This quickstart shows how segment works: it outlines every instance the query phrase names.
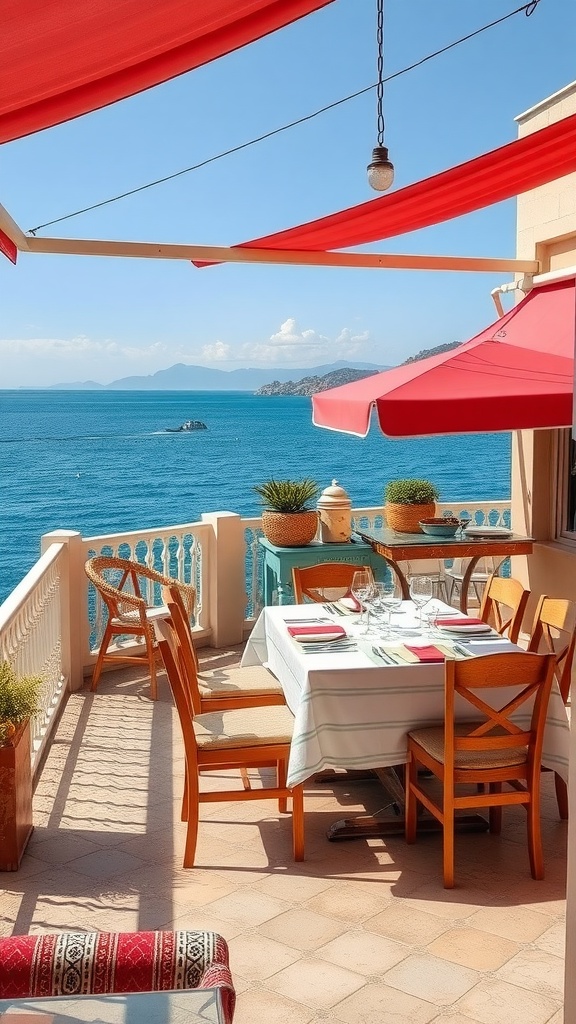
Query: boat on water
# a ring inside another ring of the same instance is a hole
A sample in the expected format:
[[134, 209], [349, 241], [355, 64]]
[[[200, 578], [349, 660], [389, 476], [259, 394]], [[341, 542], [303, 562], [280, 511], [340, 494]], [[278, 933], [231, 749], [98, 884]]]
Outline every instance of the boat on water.
[[199, 420], [187, 420], [178, 427], [174, 428], [170, 427], [164, 429], [168, 432], [189, 432], [208, 429], [206, 424]]

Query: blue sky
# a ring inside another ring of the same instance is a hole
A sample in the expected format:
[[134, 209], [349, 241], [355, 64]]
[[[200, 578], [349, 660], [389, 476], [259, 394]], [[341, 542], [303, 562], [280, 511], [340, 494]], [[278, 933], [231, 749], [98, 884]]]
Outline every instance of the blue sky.
[[[200, 270], [181, 262], [21, 255], [16, 268], [0, 259], [0, 388], [92, 379], [104, 383], [130, 374], [149, 374], [180, 361], [229, 369], [241, 366], [313, 366], [340, 358], [392, 365], [425, 347], [468, 338], [496, 318], [490, 292], [506, 275], [227, 265]], [[24, 230], [184, 168], [276, 128], [376, 82], [376, 0], [338, 0], [326, 8], [250, 46], [141, 95], [3, 147], [0, 201]], [[375, 90], [279, 135], [158, 187], [39, 232], [67, 236], [229, 245], [309, 220], [376, 197], [367, 184], [366, 170], [376, 138]], [[396, 169], [396, 189], [515, 139], [514, 117], [576, 78], [576, 4], [567, 0], [541, 0], [531, 18], [521, 14], [392, 81], [385, 89], [386, 142]], [[385, 0], [385, 74], [391, 74], [515, 8], [514, 0]], [[515, 203], [510, 201], [458, 220], [367, 247], [371, 251], [494, 256], [515, 255]]]

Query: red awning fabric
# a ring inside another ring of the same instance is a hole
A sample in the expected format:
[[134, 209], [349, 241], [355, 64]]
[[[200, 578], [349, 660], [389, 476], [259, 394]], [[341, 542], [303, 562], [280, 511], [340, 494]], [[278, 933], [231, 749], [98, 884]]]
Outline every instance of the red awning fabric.
[[379, 424], [386, 436], [397, 437], [560, 427], [571, 426], [576, 326], [576, 280], [572, 279], [535, 288], [506, 315], [457, 349], [381, 373], [313, 396], [313, 421], [315, 425], [363, 436], [368, 433], [372, 409], [376, 408]]
[[17, 261], [17, 248], [14, 242], [0, 229], [0, 252], [4, 255], [15, 265]]
[[3, 0], [1, 17], [2, 57], [0, 64], [0, 142], [9, 141], [65, 121], [147, 89], [237, 49], [334, 1], [330, 0], [143, 0]]
[[[327, 251], [365, 244], [417, 230], [458, 217], [515, 196], [576, 170], [576, 113], [527, 136], [395, 192], [299, 226], [243, 243], [239, 247], [304, 251]], [[197, 262], [196, 266], [209, 265]]]

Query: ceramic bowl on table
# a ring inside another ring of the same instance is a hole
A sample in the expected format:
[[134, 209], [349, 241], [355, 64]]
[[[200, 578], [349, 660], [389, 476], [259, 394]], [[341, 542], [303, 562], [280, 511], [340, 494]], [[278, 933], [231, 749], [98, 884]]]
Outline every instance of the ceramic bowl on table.
[[421, 520], [419, 524], [422, 531], [426, 534], [438, 537], [454, 537], [460, 526], [459, 520], [445, 517], [446, 518], [430, 518]]

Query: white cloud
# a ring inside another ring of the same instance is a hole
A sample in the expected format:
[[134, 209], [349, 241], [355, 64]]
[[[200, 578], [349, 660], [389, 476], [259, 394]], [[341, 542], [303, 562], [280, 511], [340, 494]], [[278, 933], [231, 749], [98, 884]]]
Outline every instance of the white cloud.
[[12, 340], [13, 339], [0, 340], [0, 353], [16, 355], [29, 355], [62, 357], [67, 359], [71, 356], [82, 356], [101, 355], [144, 360], [169, 352], [167, 346], [161, 343], [157, 343], [144, 347], [122, 345], [114, 341], [94, 341], [85, 336], [80, 336], [70, 339], [58, 339], [40, 338]]
[[229, 360], [231, 357], [231, 346], [228, 344], [221, 341], [217, 341], [212, 344], [204, 345], [201, 350], [201, 354], [200, 358], [209, 362], [220, 362]]
[[334, 337], [328, 337], [311, 328], [301, 329], [295, 317], [288, 317], [267, 340], [238, 344], [217, 340], [200, 346], [178, 341], [174, 343], [159, 341], [143, 345], [127, 344], [115, 339], [96, 340], [84, 335], [68, 338], [50, 338], [0, 339], [0, 387], [41, 386], [90, 379], [104, 384], [126, 376], [152, 374], [179, 362], [191, 364], [218, 365], [227, 369], [246, 365], [309, 367], [342, 359], [352, 359], [365, 350], [369, 337], [367, 332], [359, 333], [345, 327]]
[[346, 359], [359, 353], [369, 340], [368, 332], [354, 334], [349, 328], [343, 328], [336, 338], [330, 338], [312, 329], [300, 330], [296, 318], [290, 317], [282, 323], [278, 331], [272, 334], [268, 342], [262, 343], [248, 343], [243, 345], [241, 350], [243, 358], [271, 365], [281, 363], [297, 366], [314, 365], [326, 361], [331, 362], [337, 359]]

